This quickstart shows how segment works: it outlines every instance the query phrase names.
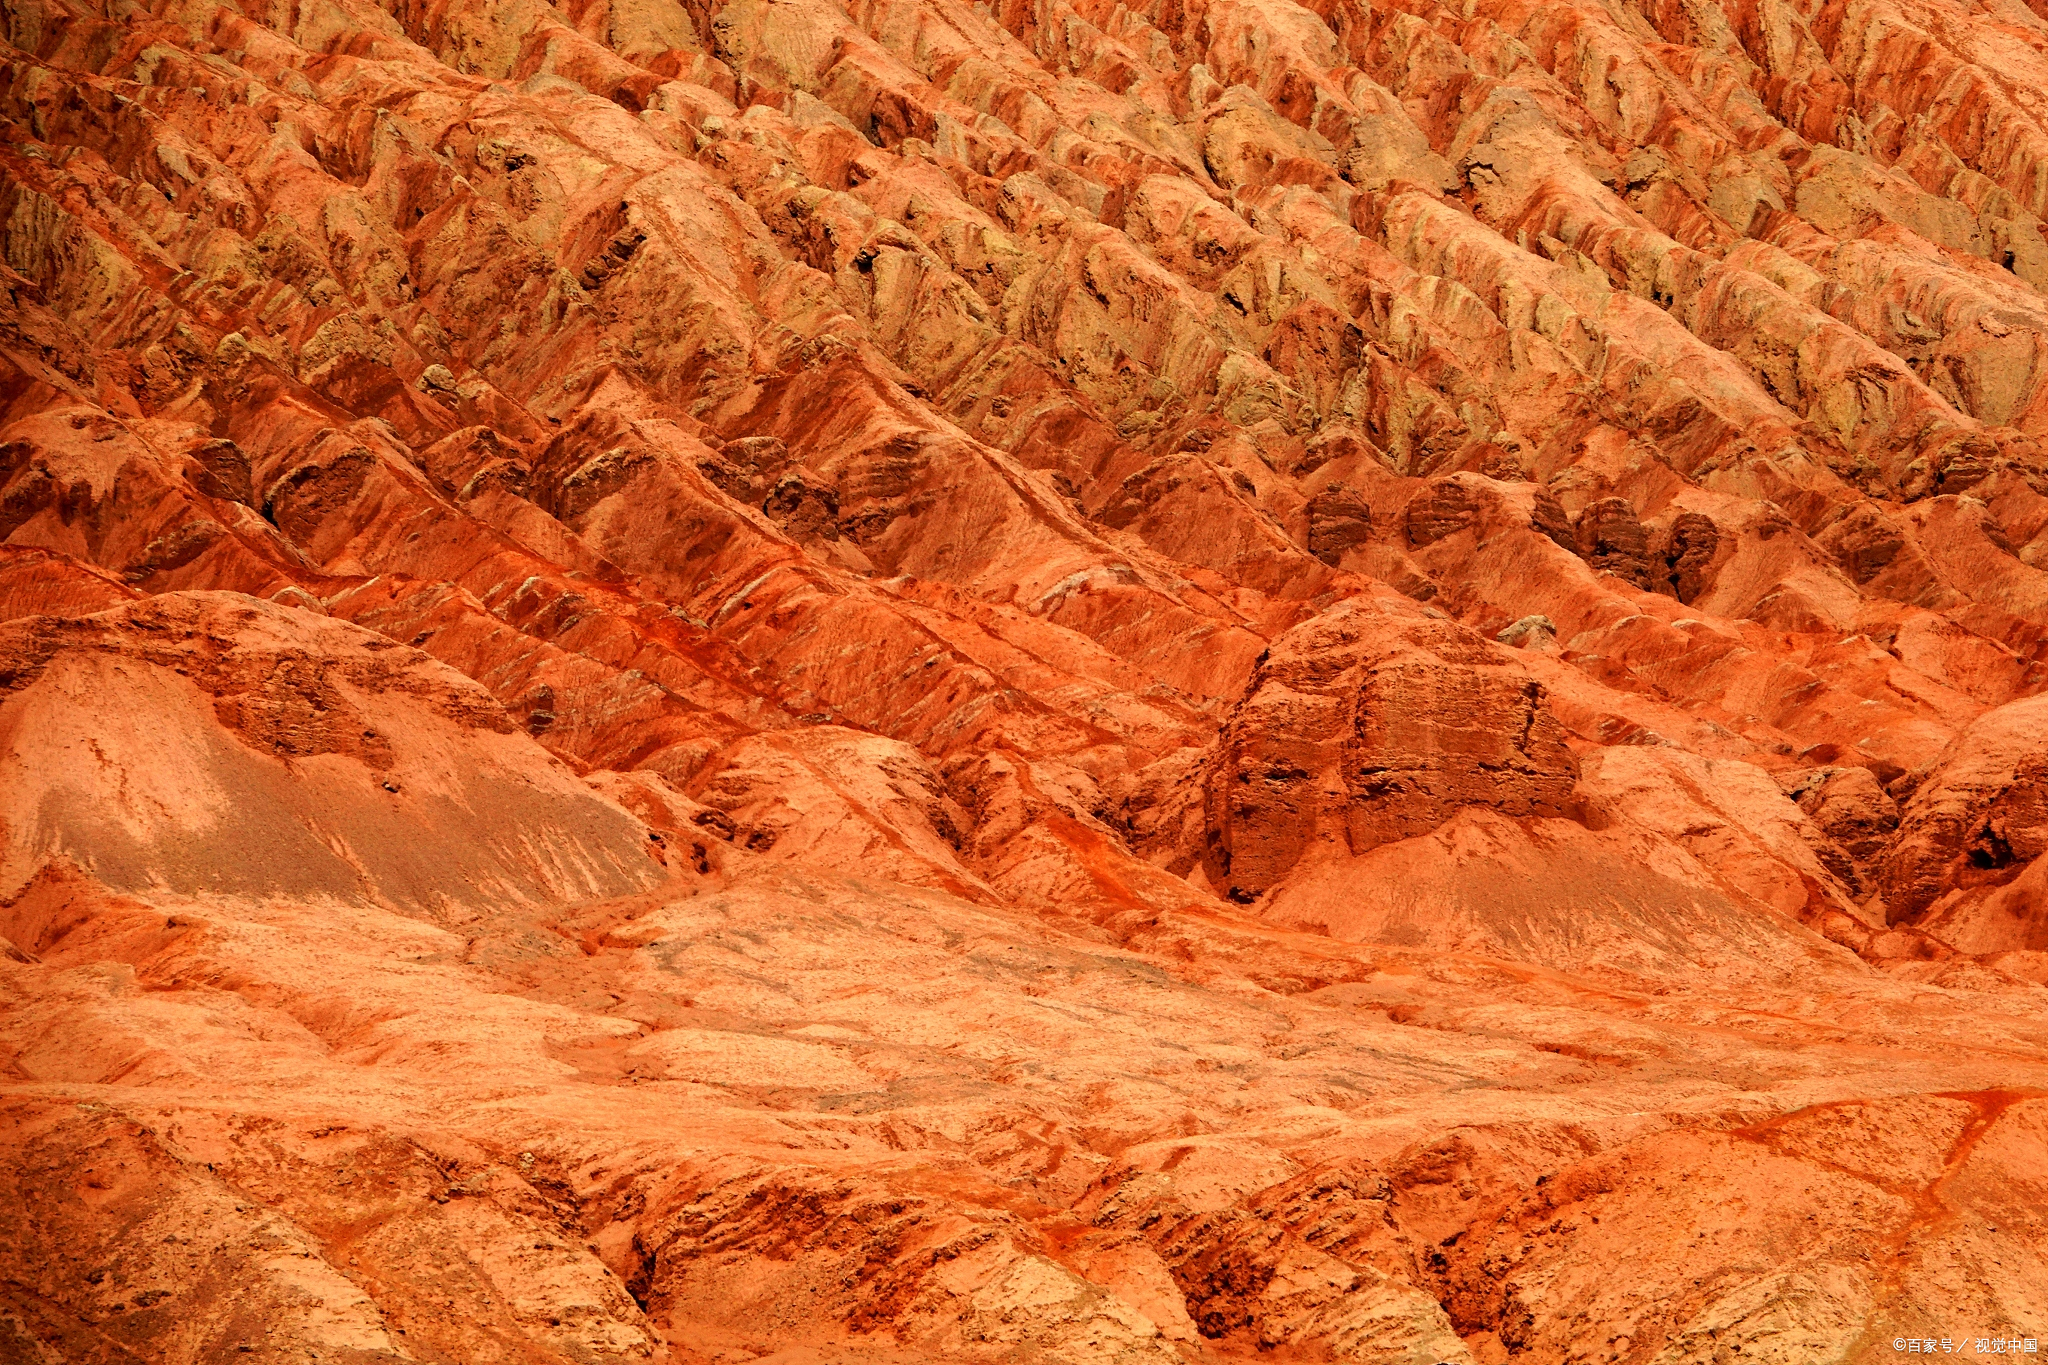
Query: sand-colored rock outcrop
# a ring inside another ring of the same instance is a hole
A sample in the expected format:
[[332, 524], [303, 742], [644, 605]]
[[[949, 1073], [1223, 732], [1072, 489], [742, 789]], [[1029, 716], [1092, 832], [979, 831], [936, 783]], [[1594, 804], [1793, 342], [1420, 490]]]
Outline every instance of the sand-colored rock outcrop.
[[70, 865], [112, 891], [377, 903], [439, 918], [506, 902], [546, 904], [627, 894], [661, 880], [660, 856], [636, 821], [590, 792], [571, 771], [517, 734], [511, 718], [475, 683], [418, 651], [347, 624], [231, 594], [179, 592], [80, 617], [30, 616], [1, 627], [7, 670], [0, 689], [0, 771], [5, 777], [0, 895], [15, 896], [48, 868]]

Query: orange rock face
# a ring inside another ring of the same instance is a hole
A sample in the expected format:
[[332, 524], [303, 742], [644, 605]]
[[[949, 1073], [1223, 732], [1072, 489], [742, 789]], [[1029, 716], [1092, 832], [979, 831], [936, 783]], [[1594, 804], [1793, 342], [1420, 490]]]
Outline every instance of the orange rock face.
[[823, 0], [317, 0], [222, 7], [13, 0], [0, 52], [0, 1361], [775, 1365], [1870, 1362], [1925, 1348], [2006, 1355], [2048, 1338], [2048, 353], [2048, 18], [2012, 0], [1661, 3]]
[[1488, 810], [1512, 817], [1559, 817], [1569, 810], [1578, 770], [1564, 730], [1546, 704], [1544, 687], [1518, 666], [1515, 656], [1437, 613], [1435, 620], [1391, 592], [1379, 600], [1360, 596], [1333, 607], [1277, 639], [1224, 727], [1207, 783], [1209, 876], [1234, 901], [1251, 902], [1285, 880], [1309, 845], [1323, 843], [1350, 855], [1431, 832], [1464, 810]]

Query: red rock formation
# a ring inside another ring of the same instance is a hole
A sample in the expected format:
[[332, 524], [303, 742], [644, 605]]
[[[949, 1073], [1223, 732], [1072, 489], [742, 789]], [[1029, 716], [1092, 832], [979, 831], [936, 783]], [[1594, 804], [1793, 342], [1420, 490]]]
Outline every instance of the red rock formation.
[[1234, 901], [1249, 902], [1283, 882], [1311, 846], [1325, 845], [1351, 856], [1429, 833], [1463, 810], [1488, 810], [1513, 818], [1560, 818], [1570, 813], [1578, 766], [1539, 683], [1515, 665], [1514, 656], [1449, 620], [1391, 595], [1347, 600], [1280, 637], [1255, 670], [1244, 699], [1227, 719], [1206, 781], [1207, 815], [1203, 861], [1208, 880]]
[[1218, 1361], [1877, 1360], [1904, 1337], [2048, 1335], [2048, 1054], [2047, 555], [2048, 18], [2024, 5], [1530, 4], [725, 0], [119, 8], [84, 0], [17, 0], [0, 40], [0, 1359], [34, 1361]]

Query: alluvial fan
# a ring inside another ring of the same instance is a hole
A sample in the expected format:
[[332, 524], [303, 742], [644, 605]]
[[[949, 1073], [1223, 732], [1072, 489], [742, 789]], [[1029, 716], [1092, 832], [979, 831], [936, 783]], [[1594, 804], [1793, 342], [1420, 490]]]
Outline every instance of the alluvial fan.
[[4, 0], [0, 114], [0, 1361], [30, 1365], [741, 1365], [1225, 1365], [1226, 1361], [1864, 1365], [1910, 1352], [2027, 1355], [2048, 1335], [2048, 571], [2048, 4], [2038, 0], [560, 0]]

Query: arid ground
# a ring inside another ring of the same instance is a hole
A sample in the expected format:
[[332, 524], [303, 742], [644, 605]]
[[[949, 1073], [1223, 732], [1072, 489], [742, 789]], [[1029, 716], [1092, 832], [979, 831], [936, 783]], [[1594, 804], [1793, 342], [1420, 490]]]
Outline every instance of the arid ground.
[[3, 0], [0, 106], [0, 1361], [8, 1365], [1503, 1365], [1870, 1365], [1916, 1353], [2025, 1355], [2048, 1325], [2048, 0]]

